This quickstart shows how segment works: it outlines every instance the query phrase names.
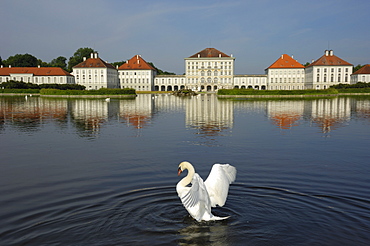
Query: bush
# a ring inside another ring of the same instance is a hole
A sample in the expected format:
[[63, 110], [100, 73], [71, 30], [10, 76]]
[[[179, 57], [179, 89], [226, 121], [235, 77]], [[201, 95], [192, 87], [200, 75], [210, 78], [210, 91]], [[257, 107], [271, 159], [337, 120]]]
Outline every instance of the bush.
[[41, 85], [30, 83], [26, 83], [21, 81], [17, 81], [11, 80], [10, 81], [1, 83], [0, 88], [9, 89], [40, 89], [44, 88], [49, 89], [71, 90], [84, 90], [85, 86], [74, 84], [41, 84]]
[[30, 83], [26, 83], [22, 81], [18, 81], [10, 80], [11, 81], [4, 82], [0, 84], [0, 88], [9, 89], [39, 89], [39, 86], [35, 84]]
[[340, 89], [346, 89], [363, 88], [368, 88], [370, 87], [370, 83], [359, 82], [355, 84], [340, 84], [332, 86], [331, 87], [331, 88]]
[[40, 89], [51, 89], [68, 90], [83, 90], [87, 87], [81, 85], [75, 84], [42, 84], [38, 86], [40, 87]]

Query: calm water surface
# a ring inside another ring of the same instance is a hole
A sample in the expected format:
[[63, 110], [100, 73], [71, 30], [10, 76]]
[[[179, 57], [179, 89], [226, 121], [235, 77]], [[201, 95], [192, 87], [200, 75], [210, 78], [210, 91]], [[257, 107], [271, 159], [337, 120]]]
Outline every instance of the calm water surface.
[[[140, 95], [134, 100], [113, 99], [108, 103], [103, 99], [56, 99], [33, 97], [0, 97], [0, 245], [370, 245], [370, 97], [351, 97], [305, 100], [219, 100], [213, 95], [202, 95], [191, 98], [179, 98], [169, 95]], [[230, 163], [238, 169], [236, 182], [231, 186], [228, 199], [224, 207], [212, 210], [219, 216], [230, 216], [229, 220], [207, 223], [198, 223], [189, 217], [176, 194], [177, 166], [183, 159], [192, 162], [200, 176], [206, 178], [213, 163]]]

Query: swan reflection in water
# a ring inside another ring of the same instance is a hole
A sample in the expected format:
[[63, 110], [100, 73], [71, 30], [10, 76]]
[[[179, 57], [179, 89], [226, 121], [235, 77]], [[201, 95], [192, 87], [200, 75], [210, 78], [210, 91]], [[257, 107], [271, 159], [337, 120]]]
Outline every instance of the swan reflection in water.
[[184, 221], [192, 224], [188, 226], [179, 230], [180, 237], [179, 241], [179, 245], [210, 245], [208, 244], [215, 245], [230, 245], [229, 239], [229, 226], [227, 220], [220, 221], [204, 222], [199, 223], [194, 221], [189, 215]]

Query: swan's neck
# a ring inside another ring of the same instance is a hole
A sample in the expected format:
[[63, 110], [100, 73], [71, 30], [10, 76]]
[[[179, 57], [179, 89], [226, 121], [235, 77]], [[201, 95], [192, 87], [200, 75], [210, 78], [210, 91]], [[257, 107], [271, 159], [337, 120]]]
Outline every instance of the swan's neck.
[[179, 185], [184, 187], [191, 183], [192, 180], [195, 173], [195, 171], [193, 167], [194, 166], [188, 165], [187, 164], [186, 168], [188, 171], [188, 172], [187, 176], [182, 179], [179, 183]]

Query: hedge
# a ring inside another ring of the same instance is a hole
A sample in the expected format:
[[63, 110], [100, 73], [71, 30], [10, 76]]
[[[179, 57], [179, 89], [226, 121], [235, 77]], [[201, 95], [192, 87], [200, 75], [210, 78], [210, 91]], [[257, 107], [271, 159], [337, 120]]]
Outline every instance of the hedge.
[[40, 90], [38, 89], [0, 89], [0, 93], [4, 94], [7, 93], [11, 93], [15, 94], [19, 93], [26, 94], [36, 94], [40, 92]]

